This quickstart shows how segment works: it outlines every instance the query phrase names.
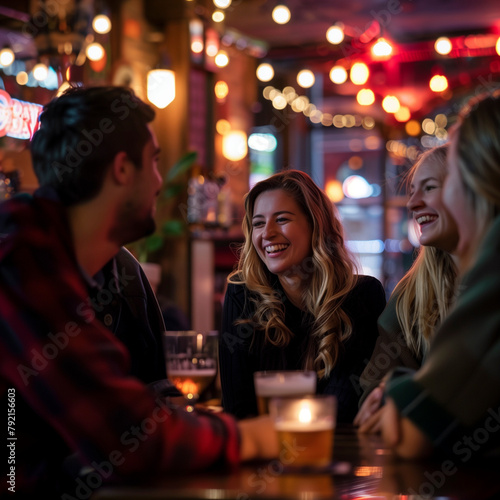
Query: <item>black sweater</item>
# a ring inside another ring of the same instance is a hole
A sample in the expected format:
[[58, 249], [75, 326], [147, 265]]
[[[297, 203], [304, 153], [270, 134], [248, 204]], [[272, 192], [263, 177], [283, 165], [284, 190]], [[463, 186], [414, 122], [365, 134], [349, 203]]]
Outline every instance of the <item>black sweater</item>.
[[[291, 303], [284, 294], [277, 280], [274, 288], [284, 297], [285, 322], [293, 334], [293, 338], [285, 348], [278, 348], [269, 344], [263, 345], [264, 332], [258, 330], [251, 346], [254, 331], [251, 324], [234, 325], [235, 321], [240, 318], [251, 318], [255, 307], [249, 299], [250, 294], [244, 285], [229, 285], [225, 296], [221, 334], [219, 348], [221, 380], [224, 410], [240, 418], [246, 418], [257, 414], [257, 409], [253, 379], [253, 372], [263, 370], [293, 370], [302, 369], [307, 344], [309, 327], [312, 318]], [[351, 336], [342, 346], [337, 362], [328, 378], [318, 379], [317, 393], [336, 395], [338, 403], [338, 422], [352, 422], [358, 409], [358, 401], [362, 391], [359, 385], [359, 377], [370, 358], [378, 335], [377, 320], [385, 305], [385, 295], [382, 285], [377, 279], [367, 276], [360, 276], [357, 285], [344, 301], [343, 308], [352, 321], [353, 331]]]

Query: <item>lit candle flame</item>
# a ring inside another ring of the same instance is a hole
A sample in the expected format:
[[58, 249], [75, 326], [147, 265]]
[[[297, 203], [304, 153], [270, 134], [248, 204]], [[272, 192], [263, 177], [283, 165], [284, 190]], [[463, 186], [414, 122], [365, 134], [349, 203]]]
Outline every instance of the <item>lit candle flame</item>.
[[301, 423], [310, 423], [312, 419], [311, 413], [310, 409], [308, 405], [304, 405], [300, 410], [298, 418]]

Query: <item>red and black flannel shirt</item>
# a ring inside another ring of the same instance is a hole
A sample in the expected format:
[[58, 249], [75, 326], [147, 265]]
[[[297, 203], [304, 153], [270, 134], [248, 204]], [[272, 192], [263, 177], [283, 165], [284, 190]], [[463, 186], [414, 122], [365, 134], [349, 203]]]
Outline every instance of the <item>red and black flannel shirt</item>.
[[[235, 421], [228, 415], [196, 415], [160, 404], [144, 384], [127, 374], [129, 362], [125, 347], [97, 320], [88, 315], [88, 299], [85, 284], [78, 269], [64, 207], [40, 190], [33, 195], [18, 195], [0, 204], [0, 393], [4, 409], [11, 406], [8, 441], [10, 461], [2, 461], [7, 469], [1, 477], [14, 477], [15, 491], [54, 492], [69, 491], [75, 498], [109, 480], [135, 480], [178, 471], [188, 471], [213, 467], [235, 467], [239, 461], [239, 438]], [[62, 470], [64, 458], [75, 454], [94, 469], [87, 479], [66, 480]]]

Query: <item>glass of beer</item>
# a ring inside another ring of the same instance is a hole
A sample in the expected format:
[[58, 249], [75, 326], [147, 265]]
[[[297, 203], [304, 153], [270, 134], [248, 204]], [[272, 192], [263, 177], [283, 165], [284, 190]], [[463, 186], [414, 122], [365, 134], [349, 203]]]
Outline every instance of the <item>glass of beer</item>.
[[291, 370], [289, 371], [259, 371], [254, 373], [254, 379], [255, 391], [257, 399], [258, 410], [260, 415], [269, 414], [269, 400], [273, 397], [298, 397], [315, 394], [317, 377], [315, 371], [300, 371]]
[[163, 336], [168, 378], [192, 405], [198, 401], [202, 393], [215, 378], [217, 370], [218, 336], [218, 331], [199, 332], [195, 331], [166, 331]]
[[337, 407], [335, 395], [314, 395], [301, 398], [272, 398], [270, 402], [270, 413], [277, 431], [280, 448], [280, 457], [287, 457], [285, 463], [288, 469], [309, 469], [316, 470], [325, 469], [331, 465], [332, 459]]

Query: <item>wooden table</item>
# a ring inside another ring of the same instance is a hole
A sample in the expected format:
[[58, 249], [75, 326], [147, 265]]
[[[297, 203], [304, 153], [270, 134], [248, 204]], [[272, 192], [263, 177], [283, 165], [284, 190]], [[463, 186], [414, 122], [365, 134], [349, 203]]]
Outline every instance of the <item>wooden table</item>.
[[206, 500], [248, 500], [257, 498], [279, 500], [317, 500], [330, 499], [353, 500], [370, 499], [401, 500], [425, 500], [434, 498], [460, 500], [482, 500], [500, 498], [500, 460], [471, 464], [462, 464], [458, 457], [455, 462], [445, 459], [421, 462], [402, 461], [393, 456], [384, 446], [379, 436], [359, 436], [352, 427], [337, 428], [334, 450], [334, 463], [329, 473], [300, 474], [285, 472], [283, 463], [279, 460], [242, 465], [237, 472], [230, 474], [200, 474], [166, 478], [159, 482], [142, 486], [124, 486], [104, 487], [92, 496], [93, 500], [136, 500], [159, 499]]

